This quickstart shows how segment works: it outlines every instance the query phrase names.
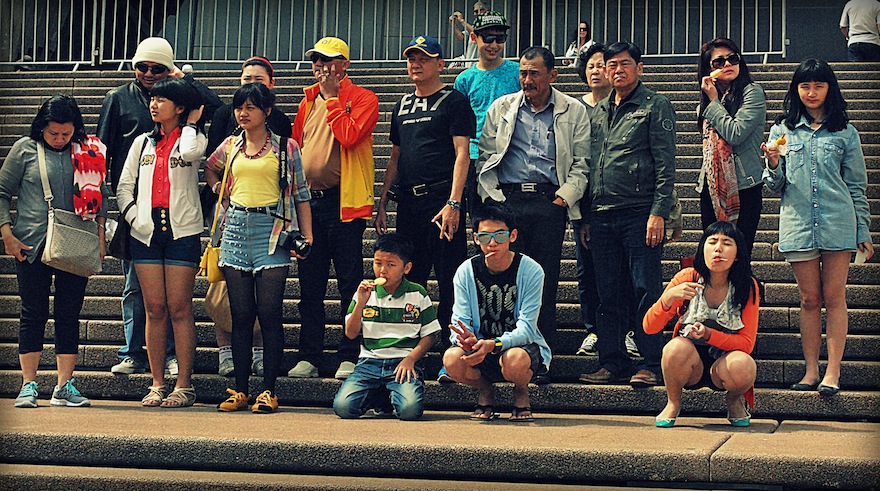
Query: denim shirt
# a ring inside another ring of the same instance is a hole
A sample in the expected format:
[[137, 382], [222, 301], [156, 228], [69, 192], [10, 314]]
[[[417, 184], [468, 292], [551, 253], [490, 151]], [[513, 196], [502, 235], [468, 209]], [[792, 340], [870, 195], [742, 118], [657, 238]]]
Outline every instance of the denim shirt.
[[871, 241], [869, 226], [870, 214], [866, 195], [867, 177], [865, 161], [857, 130], [851, 125], [840, 131], [831, 133], [824, 126], [814, 131], [803, 117], [792, 131], [782, 123], [774, 125], [770, 130], [769, 141], [773, 141], [785, 132], [787, 143], [787, 155], [781, 158], [776, 170], [765, 167], [763, 178], [771, 191], [781, 195], [779, 246], [780, 252], [806, 251], [816, 249], [834, 251], [855, 250], [858, 243]]

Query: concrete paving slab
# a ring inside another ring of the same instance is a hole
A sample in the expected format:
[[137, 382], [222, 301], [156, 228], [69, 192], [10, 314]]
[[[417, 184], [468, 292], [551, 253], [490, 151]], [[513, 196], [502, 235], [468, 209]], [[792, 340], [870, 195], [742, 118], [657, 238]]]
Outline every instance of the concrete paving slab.
[[781, 423], [777, 430], [771, 434], [747, 433], [734, 433], [711, 457], [712, 482], [730, 482], [783, 483], [793, 488], [815, 488], [880, 489], [880, 425], [869, 423], [856, 423], [788, 421]]

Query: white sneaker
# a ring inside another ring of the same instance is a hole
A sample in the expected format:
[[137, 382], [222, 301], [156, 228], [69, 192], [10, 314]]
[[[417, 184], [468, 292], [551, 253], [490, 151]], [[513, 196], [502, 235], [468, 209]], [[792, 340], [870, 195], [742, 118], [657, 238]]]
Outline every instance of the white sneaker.
[[177, 376], [179, 372], [178, 362], [177, 358], [173, 358], [166, 362], [165, 374], [173, 376]]
[[598, 340], [598, 337], [596, 333], [591, 332], [586, 336], [576, 354], [578, 355], [587, 356], [585, 355], [596, 353], [596, 344]]
[[288, 377], [295, 378], [315, 378], [319, 377], [319, 373], [317, 368], [311, 363], [304, 360], [300, 360], [288, 373]]
[[344, 380], [348, 378], [352, 374], [355, 367], [355, 363], [348, 361], [344, 361], [340, 363], [340, 364], [338, 369], [335, 374], [335, 378], [339, 380]]
[[111, 369], [111, 373], [118, 374], [126, 374], [145, 373], [145, 367], [140, 364], [131, 357], [126, 357], [119, 363], [115, 365]]
[[228, 358], [219, 363], [218, 370], [218, 375], [226, 377], [232, 375], [234, 371], [234, 363], [232, 358]]
[[635, 341], [633, 331], [629, 331], [625, 338], [625, 347], [628, 354], [632, 357], [641, 357], [640, 353]]

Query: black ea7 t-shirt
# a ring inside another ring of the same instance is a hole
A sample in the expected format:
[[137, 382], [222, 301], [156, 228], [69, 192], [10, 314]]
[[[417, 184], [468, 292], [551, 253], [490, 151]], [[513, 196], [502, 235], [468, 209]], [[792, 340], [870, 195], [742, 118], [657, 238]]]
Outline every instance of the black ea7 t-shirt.
[[433, 183], [451, 179], [455, 161], [453, 137], [458, 135], [474, 139], [476, 132], [476, 119], [467, 97], [453, 88], [448, 86], [426, 97], [419, 97], [413, 93], [405, 95], [395, 105], [392, 114], [390, 137], [391, 142], [401, 148], [398, 163], [398, 182], [401, 187], [410, 187], [418, 184]]

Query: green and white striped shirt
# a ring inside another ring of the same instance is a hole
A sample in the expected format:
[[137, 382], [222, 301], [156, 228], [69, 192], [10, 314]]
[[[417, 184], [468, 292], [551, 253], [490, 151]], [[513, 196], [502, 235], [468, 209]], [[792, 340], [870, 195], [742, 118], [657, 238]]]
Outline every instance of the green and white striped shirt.
[[[383, 286], [375, 286], [362, 312], [362, 332], [363, 338], [360, 357], [378, 359], [393, 359], [406, 357], [422, 338], [441, 330], [437, 319], [436, 310], [424, 287], [404, 279], [393, 295], [389, 295]], [[356, 300], [352, 299], [346, 317], [346, 321], [355, 308]]]

